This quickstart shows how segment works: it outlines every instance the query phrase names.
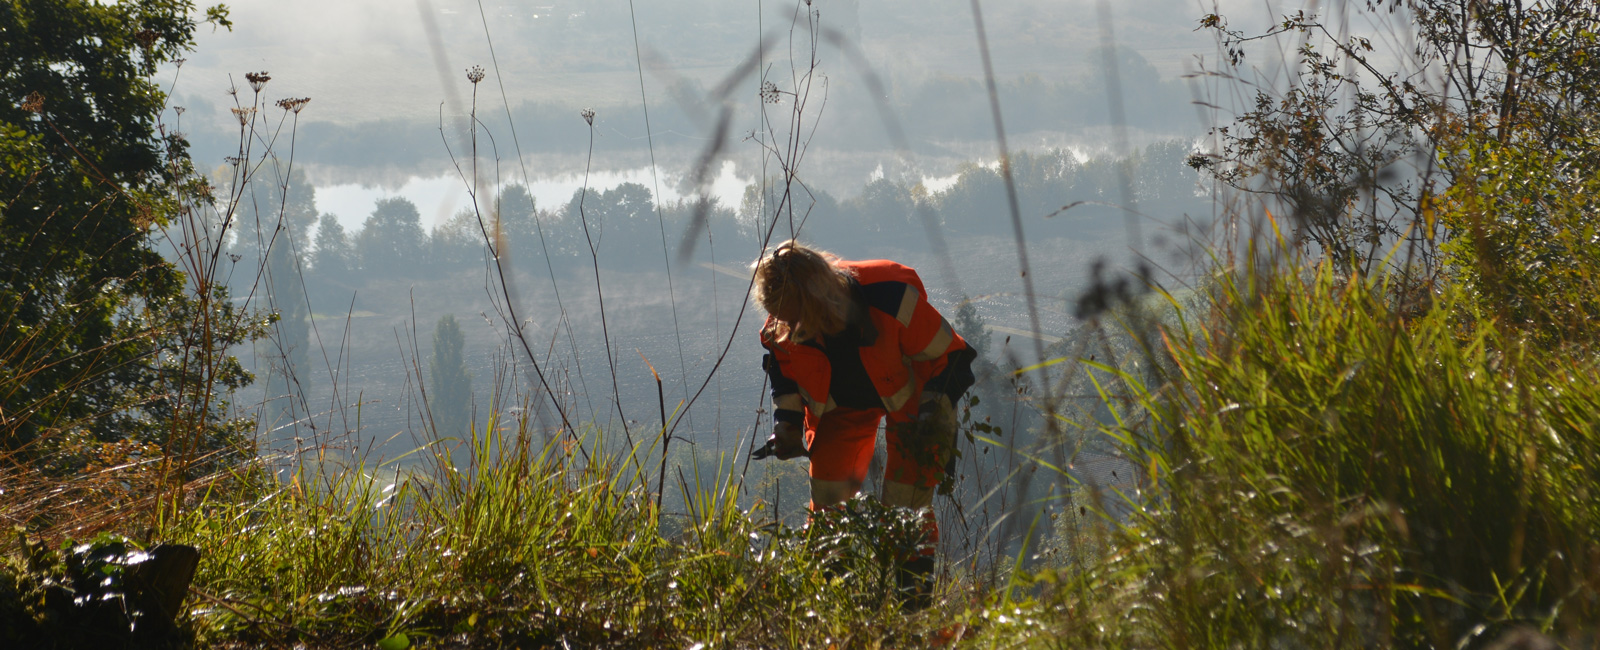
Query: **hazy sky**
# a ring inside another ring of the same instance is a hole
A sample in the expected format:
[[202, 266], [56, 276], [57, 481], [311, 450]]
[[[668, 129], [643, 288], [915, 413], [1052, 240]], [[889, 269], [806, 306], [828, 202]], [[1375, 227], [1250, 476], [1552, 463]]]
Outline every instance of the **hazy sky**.
[[[581, 181], [584, 127], [575, 115], [579, 107], [602, 107], [596, 135], [611, 152], [594, 160], [604, 182], [645, 181], [649, 163], [643, 120], [631, 113], [640, 106], [640, 72], [633, 39], [636, 25], [663, 193], [669, 196], [705, 139], [709, 123], [694, 121], [713, 110], [696, 93], [715, 84], [754, 52], [763, 32], [778, 42], [765, 58], [771, 78], [788, 80], [789, 27], [802, 1], [654, 0], [622, 0], [567, 2], [554, 0], [249, 0], [231, 3], [233, 32], [204, 28], [177, 81], [173, 103], [187, 106], [186, 130], [228, 142], [226, 87], [244, 87], [243, 72], [265, 70], [273, 75], [265, 96], [313, 98], [301, 117], [302, 133], [335, 131], [350, 141], [339, 143], [346, 161], [306, 152], [297, 161], [319, 187], [319, 207], [357, 225], [376, 197], [398, 193], [417, 200], [428, 224], [446, 217], [464, 200], [439, 142], [437, 123], [471, 100], [465, 69], [482, 64], [490, 76], [478, 87], [480, 107], [503, 120], [504, 107], [546, 106], [556, 127], [519, 122], [518, 139], [543, 204], [566, 197]], [[813, 0], [821, 23], [859, 44], [873, 70], [897, 87], [983, 78], [970, 2], [890, 0]], [[1106, 38], [1095, 0], [1013, 0], [983, 5], [997, 76], [1006, 81], [1032, 76], [1049, 85], [1100, 74], [1093, 52]], [[1215, 3], [1189, 0], [1131, 0], [1110, 2], [1114, 41], [1141, 54], [1163, 79], [1177, 79], [1215, 49], [1211, 35], [1194, 30], [1199, 16], [1218, 9]], [[819, 54], [830, 92], [820, 132], [872, 118], [848, 107], [868, 106], [859, 73], [826, 46]], [[811, 154], [811, 171], [831, 192], [850, 194], [891, 156], [884, 138], [880, 153], [835, 154], [825, 143]], [[994, 158], [993, 144], [984, 135], [965, 144], [953, 142], [918, 165], [924, 176], [947, 176], [959, 162]], [[738, 196], [739, 187], [758, 176], [756, 147], [747, 144], [724, 174], [717, 193]], [[1081, 145], [1106, 135], [1049, 130], [1017, 136], [1017, 148]], [[1240, 27], [1281, 11], [1274, 6], [1230, 0], [1220, 6]], [[1193, 108], [1176, 104], [1173, 127], [1150, 138], [1198, 134]], [[735, 132], [752, 131], [759, 125], [753, 112], [736, 117]], [[985, 112], [965, 120], [979, 135], [992, 133]], [[505, 158], [515, 159], [507, 129], [495, 130]], [[938, 113], [944, 102], [935, 99], [913, 109]], [[1068, 98], [1103, 108], [1103, 97]], [[753, 98], [756, 81], [751, 77], [740, 88]], [[674, 83], [696, 92], [673, 94]]]
[[[355, 122], [392, 116], [433, 117], [443, 99], [439, 69], [446, 70], [457, 92], [465, 90], [459, 74], [470, 65], [492, 66], [485, 26], [493, 39], [511, 103], [557, 100], [585, 106], [637, 99], [638, 81], [627, 1], [388, 0], [248, 0], [232, 3], [233, 32], [204, 30], [184, 72], [183, 91], [220, 98], [228, 75], [263, 69], [273, 73], [276, 93], [315, 97], [317, 121]], [[875, 65], [906, 74], [981, 75], [969, 3], [956, 0], [917, 2], [902, 0], [814, 0], [824, 24], [858, 38]], [[719, 0], [640, 0], [634, 3], [641, 48], [678, 73], [706, 79], [719, 77], [756, 47], [760, 19], [768, 31], [786, 26], [797, 3], [767, 1], [758, 15], [756, 2]], [[984, 6], [998, 73], [1080, 74], [1082, 55], [1100, 42], [1100, 25], [1093, 0], [1009, 0]], [[1203, 6], [1191, 0], [1128, 0], [1113, 2], [1116, 40], [1145, 54], [1163, 73], [1178, 74], [1194, 55], [1211, 51], [1211, 37], [1193, 30]], [[438, 61], [428, 35], [430, 21], [438, 33]], [[1229, 1], [1242, 12], [1258, 5]], [[663, 80], [647, 73], [647, 89]]]

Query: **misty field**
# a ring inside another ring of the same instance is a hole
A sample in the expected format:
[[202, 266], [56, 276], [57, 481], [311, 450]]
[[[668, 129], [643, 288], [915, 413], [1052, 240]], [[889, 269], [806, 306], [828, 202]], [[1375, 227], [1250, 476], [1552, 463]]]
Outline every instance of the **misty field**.
[[[1093, 2], [927, 5], [826, 0], [529, 6], [420, 0], [414, 8], [197, 6], [188, 0], [0, 0], [0, 521], [0, 646], [24, 648], [1483, 648], [1600, 648], [1600, 108], [1600, 7], [1585, 1], [1404, 0], [1282, 8]], [[812, 512], [807, 461], [752, 457], [774, 428], [750, 264], [787, 239], [917, 268], [935, 307], [976, 353], [976, 384], [961, 398], [954, 478], [932, 503], [942, 532], [930, 541], [920, 512], [883, 505], [884, 432], [860, 497]], [[899, 588], [901, 566], [931, 545], [936, 558], [931, 603]], [[261, 71], [215, 76], [278, 55], [292, 74]]]

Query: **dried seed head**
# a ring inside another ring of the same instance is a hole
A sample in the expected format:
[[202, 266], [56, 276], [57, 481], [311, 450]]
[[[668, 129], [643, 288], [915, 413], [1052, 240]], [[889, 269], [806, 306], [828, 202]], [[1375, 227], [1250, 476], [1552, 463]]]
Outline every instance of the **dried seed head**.
[[593, 122], [596, 114], [595, 110], [591, 108], [585, 108], [580, 113], [581, 117], [585, 120], [588, 125], [593, 126]]
[[781, 94], [776, 85], [770, 81], [763, 81], [760, 91], [761, 100], [765, 103], [777, 104], [781, 98]]
[[155, 43], [159, 37], [157, 33], [151, 30], [146, 29], [140, 31], [135, 34], [135, 39], [143, 49], [150, 49]]
[[148, 204], [141, 204], [136, 209], [136, 215], [134, 219], [134, 223], [135, 227], [142, 231], [147, 230], [156, 222], [155, 213]]
[[37, 91], [33, 91], [27, 95], [21, 105], [21, 108], [25, 111], [38, 114], [42, 112], [44, 101], [43, 95]]
[[480, 65], [475, 65], [468, 69], [467, 70], [467, 78], [471, 83], [476, 84], [482, 81], [485, 76], [485, 71]]
[[182, 106], [174, 106], [174, 110], [176, 114], [181, 115], [186, 112], [186, 108]]
[[277, 101], [276, 105], [285, 110], [298, 114], [306, 103], [310, 102], [310, 98], [286, 98]]
[[228, 156], [224, 158], [226, 162], [233, 166], [238, 166], [243, 160], [242, 158], [234, 156]]
[[255, 72], [246, 73], [245, 77], [254, 91], [259, 93], [262, 88], [271, 78], [267, 71]]
[[237, 118], [241, 126], [245, 125], [257, 110], [254, 107], [244, 108], [235, 107], [230, 110]]

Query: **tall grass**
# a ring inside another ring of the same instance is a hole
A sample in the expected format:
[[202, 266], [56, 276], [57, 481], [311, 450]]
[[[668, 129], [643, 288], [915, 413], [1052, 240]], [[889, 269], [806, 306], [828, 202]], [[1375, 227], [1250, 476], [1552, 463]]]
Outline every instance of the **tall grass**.
[[862, 500], [840, 521], [798, 530], [775, 525], [763, 504], [740, 509], [733, 472], [679, 481], [687, 512], [670, 516], [656, 509], [653, 478], [624, 455], [590, 439], [586, 461], [572, 442], [534, 443], [526, 422], [494, 420], [481, 427], [471, 452], [478, 462], [458, 470], [442, 445], [428, 448], [429, 461], [372, 470], [358, 460], [324, 456], [276, 474], [262, 466], [239, 478], [240, 492], [217, 492], [195, 507], [168, 532], [172, 539], [207, 549], [195, 583], [200, 599], [191, 616], [201, 638], [265, 644], [355, 646], [385, 639], [479, 641], [540, 645], [618, 643], [664, 647], [692, 646], [824, 647], [919, 635], [934, 627], [941, 615], [905, 618], [883, 581], [892, 579], [890, 559], [905, 543], [871, 531], [918, 530], [918, 520]]
[[1523, 626], [1586, 646], [1600, 600], [1600, 516], [1593, 497], [1600, 485], [1600, 371], [1592, 356], [1555, 356], [1474, 313], [1473, 296], [1445, 288], [1422, 313], [1399, 303], [1384, 279], [1342, 274], [1330, 264], [1297, 262], [1216, 275], [1202, 307], [1173, 306], [1180, 318], [1160, 334], [1170, 374], [1151, 384], [1103, 363], [1090, 363], [1116, 420], [1103, 429], [1142, 470], [1142, 498], [1128, 521], [1102, 524], [1112, 540], [1100, 561], [1043, 575], [1050, 588], [1040, 611], [1058, 634], [1091, 645], [1150, 647], [1475, 647]]

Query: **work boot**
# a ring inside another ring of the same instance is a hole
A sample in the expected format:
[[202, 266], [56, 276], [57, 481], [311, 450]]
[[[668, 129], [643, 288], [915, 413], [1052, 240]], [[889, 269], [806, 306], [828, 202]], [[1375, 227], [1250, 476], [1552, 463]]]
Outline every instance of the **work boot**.
[[927, 608], [932, 605], [934, 580], [934, 557], [930, 555], [916, 557], [902, 563], [897, 572], [897, 585], [901, 600], [901, 607], [904, 612], [919, 611]]

